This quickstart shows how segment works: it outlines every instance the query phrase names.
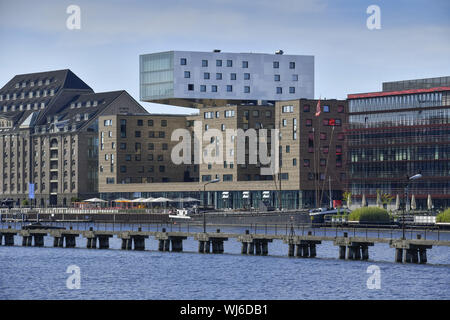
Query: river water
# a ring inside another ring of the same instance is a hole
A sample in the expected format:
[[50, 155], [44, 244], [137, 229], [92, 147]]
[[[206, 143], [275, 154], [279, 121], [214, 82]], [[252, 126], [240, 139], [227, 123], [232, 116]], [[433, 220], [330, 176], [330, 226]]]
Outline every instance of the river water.
[[[0, 299], [163, 299], [167, 300], [188, 299], [256, 299], [260, 300], [275, 299], [450, 299], [450, 247], [434, 247], [428, 251], [428, 265], [394, 263], [394, 250], [387, 244], [377, 244], [369, 248], [370, 261], [349, 261], [337, 259], [338, 249], [329, 241], [317, 246], [317, 258], [287, 258], [288, 246], [277, 239], [269, 244], [269, 256], [245, 256], [240, 254], [240, 243], [233, 238], [224, 243], [225, 254], [197, 254], [198, 243], [191, 238], [183, 242], [183, 252], [157, 252], [157, 240], [147, 238], [145, 251], [120, 251], [121, 239], [110, 238], [110, 250], [85, 249], [86, 239], [77, 237], [77, 248], [53, 248], [53, 239], [45, 236], [45, 248], [21, 247], [21, 237], [16, 236], [14, 247], [0, 246]], [[72, 275], [66, 270], [73, 265], [79, 267], [80, 283], [79, 289], [68, 289], [66, 280]], [[368, 272], [373, 266], [379, 267], [379, 287], [371, 290], [367, 284], [373, 274]], [[231, 227], [223, 228], [223, 232], [243, 233], [246, 228]], [[450, 233], [440, 233], [440, 240], [450, 240]], [[428, 233], [426, 239], [436, 239], [437, 235]], [[255, 230], [259, 233], [275, 232], [275, 230]], [[371, 231], [368, 236], [378, 236], [379, 232]], [[201, 227], [196, 228], [191, 226], [189, 231], [200, 231]], [[398, 231], [394, 231], [393, 237], [401, 236]], [[304, 230], [297, 229], [295, 234], [301, 234]], [[146, 227], [154, 230], [162, 226]], [[280, 228], [276, 233], [288, 232]], [[391, 236], [385, 232], [379, 236]], [[416, 237], [414, 233], [406, 236]], [[365, 231], [356, 234], [365, 235]], [[120, 226], [125, 229], [131, 226]], [[327, 230], [329, 235], [334, 231]]]

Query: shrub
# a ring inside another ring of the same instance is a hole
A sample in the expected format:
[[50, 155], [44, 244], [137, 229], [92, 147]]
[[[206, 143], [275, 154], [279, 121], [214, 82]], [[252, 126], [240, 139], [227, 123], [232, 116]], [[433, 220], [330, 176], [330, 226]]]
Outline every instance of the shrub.
[[447, 208], [446, 210], [437, 215], [436, 220], [436, 222], [446, 222], [450, 223], [450, 208]]
[[355, 210], [351, 212], [349, 216], [349, 220], [353, 221], [368, 222], [389, 222], [390, 220], [389, 214], [388, 214], [387, 210], [381, 208], [375, 207], [363, 207]]

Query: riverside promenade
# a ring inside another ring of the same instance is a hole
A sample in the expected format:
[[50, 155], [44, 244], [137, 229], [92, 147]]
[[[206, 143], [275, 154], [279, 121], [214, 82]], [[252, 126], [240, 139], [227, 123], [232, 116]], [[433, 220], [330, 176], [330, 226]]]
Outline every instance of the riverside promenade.
[[[145, 250], [145, 239], [152, 239], [158, 242], [158, 250], [164, 252], [183, 252], [183, 240], [191, 238], [198, 242], [198, 252], [204, 254], [224, 254], [224, 242], [232, 239], [241, 243], [241, 255], [260, 255], [265, 256], [269, 254], [269, 244], [274, 241], [281, 241], [288, 246], [288, 257], [315, 258], [322, 242], [332, 242], [336, 249], [336, 255], [339, 259], [356, 260], [369, 260], [369, 248], [377, 244], [388, 244], [393, 251], [393, 258], [396, 263], [427, 263], [427, 251], [434, 246], [450, 246], [450, 241], [440, 239], [443, 233], [449, 232], [411, 229], [406, 230], [406, 238], [394, 235], [398, 230], [378, 228], [366, 228], [356, 234], [356, 228], [346, 228], [342, 227], [330, 228], [319, 228], [308, 225], [287, 225], [283, 228], [279, 226], [261, 226], [247, 229], [242, 233], [231, 233], [221, 232], [219, 228], [212, 232], [198, 232], [189, 230], [194, 225], [184, 224], [173, 225], [156, 225], [156, 230], [150, 230], [150, 225], [144, 226], [124, 224], [95, 224], [82, 230], [79, 223], [74, 229], [70, 224], [59, 228], [44, 226], [31, 229], [23, 228], [24, 224], [4, 223], [0, 226], [0, 245], [11, 246], [16, 245], [15, 238], [21, 237], [21, 246], [44, 247], [44, 236], [53, 238], [53, 247], [70, 248], [77, 247], [77, 239], [86, 238], [86, 249], [109, 249], [109, 241], [113, 236], [121, 240], [121, 250]], [[320, 234], [316, 234], [316, 230], [321, 230]], [[268, 232], [269, 227], [273, 228]]]

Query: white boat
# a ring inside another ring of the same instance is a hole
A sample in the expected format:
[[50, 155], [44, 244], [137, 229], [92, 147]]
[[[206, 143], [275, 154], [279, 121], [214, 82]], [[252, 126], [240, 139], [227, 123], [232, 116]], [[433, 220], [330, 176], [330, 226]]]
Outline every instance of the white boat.
[[175, 215], [169, 215], [169, 218], [180, 219], [191, 219], [191, 217], [187, 214], [189, 214], [189, 210], [187, 209], [177, 209], [177, 214]]

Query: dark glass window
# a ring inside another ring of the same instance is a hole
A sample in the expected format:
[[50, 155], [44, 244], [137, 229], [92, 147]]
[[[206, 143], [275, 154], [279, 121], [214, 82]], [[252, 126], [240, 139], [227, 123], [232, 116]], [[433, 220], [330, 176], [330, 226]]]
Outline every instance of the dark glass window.
[[186, 65], [187, 63], [187, 59], [185, 58], [181, 58], [180, 61], [180, 65]]

